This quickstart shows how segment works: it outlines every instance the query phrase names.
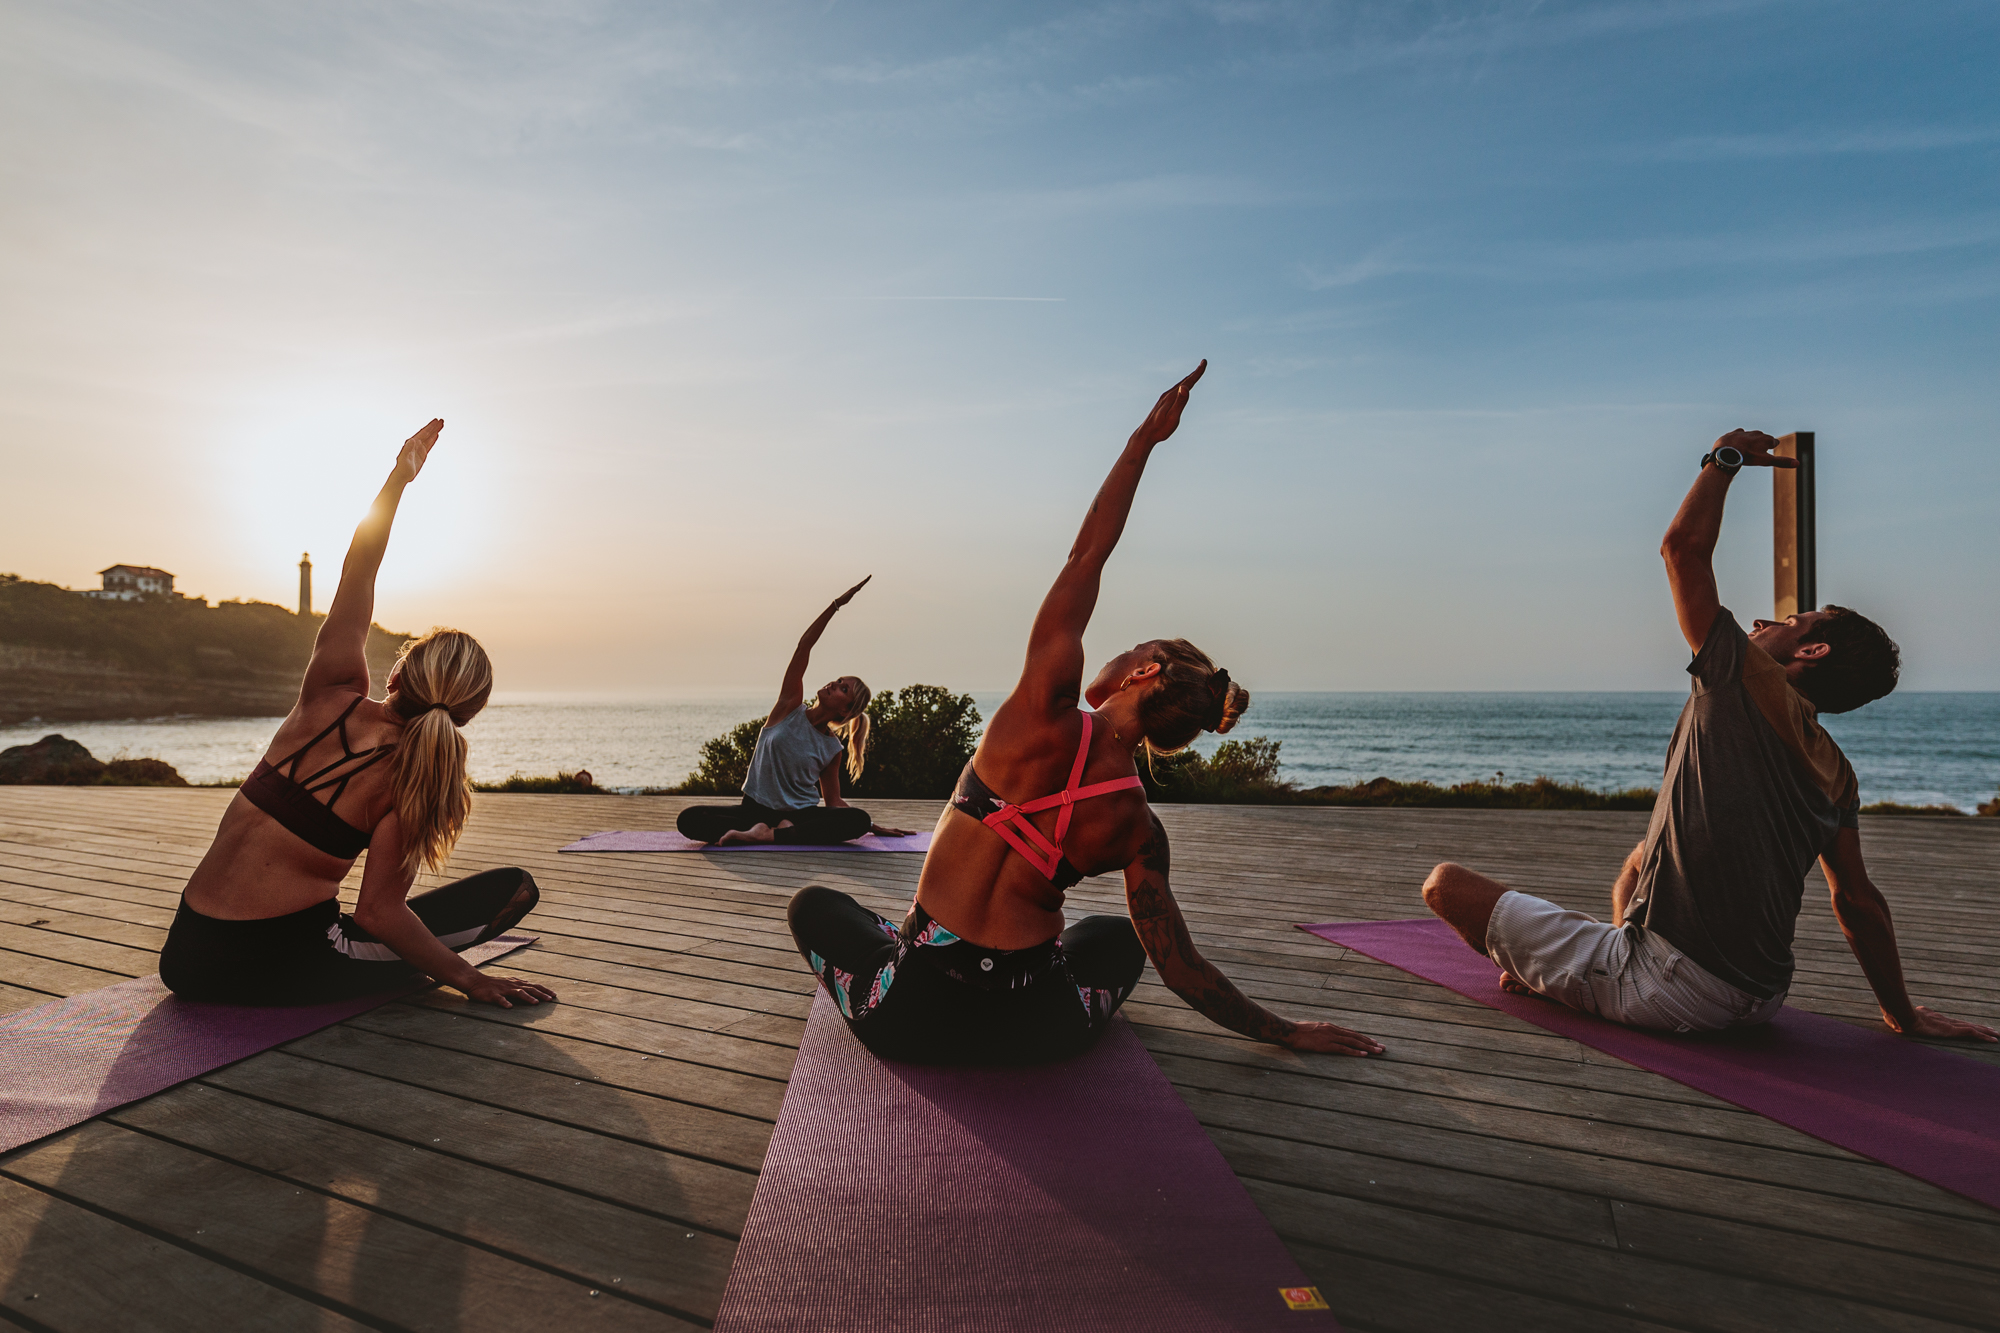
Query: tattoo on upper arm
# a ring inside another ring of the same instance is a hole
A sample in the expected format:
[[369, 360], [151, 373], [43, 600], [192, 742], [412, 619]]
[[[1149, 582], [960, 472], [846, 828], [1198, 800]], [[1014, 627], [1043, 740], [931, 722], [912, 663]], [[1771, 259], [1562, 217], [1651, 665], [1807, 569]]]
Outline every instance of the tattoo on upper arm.
[[1151, 832], [1139, 851], [1138, 872], [1128, 882], [1128, 905], [1135, 928], [1165, 983], [1199, 1012], [1225, 1028], [1262, 1040], [1279, 1041], [1287, 1024], [1241, 992], [1199, 953], [1168, 885], [1170, 856], [1166, 832], [1154, 815]]

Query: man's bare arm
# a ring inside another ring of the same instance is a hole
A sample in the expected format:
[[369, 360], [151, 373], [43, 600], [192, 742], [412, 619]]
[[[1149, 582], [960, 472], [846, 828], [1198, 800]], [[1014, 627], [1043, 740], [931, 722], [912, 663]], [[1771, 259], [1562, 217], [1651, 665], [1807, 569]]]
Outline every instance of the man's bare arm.
[[1168, 885], [1171, 858], [1166, 832], [1155, 815], [1138, 859], [1125, 871], [1129, 912], [1140, 939], [1165, 984], [1197, 1011], [1223, 1027], [1252, 1038], [1301, 1049], [1356, 1055], [1380, 1054], [1384, 1048], [1362, 1034], [1329, 1023], [1292, 1021], [1278, 1016], [1245, 995], [1198, 952]]
[[1821, 863], [1831, 888], [1832, 908], [1850, 947], [1876, 995], [1886, 1025], [1904, 1035], [2000, 1041], [2000, 1032], [1916, 1005], [1908, 997], [1888, 903], [1868, 875], [1863, 861], [1859, 831], [1843, 827]]
[[[1665, 534], [1661, 548], [1680, 626], [1691, 651], [1700, 653], [1721, 605], [1711, 562], [1719, 538], [1726, 496], [1734, 474], [1717, 465], [1703, 466]], [[1796, 460], [1779, 457], [1772, 452], [1779, 442], [1764, 432], [1736, 430], [1716, 440], [1716, 449], [1733, 448], [1743, 454], [1743, 466], [1796, 467]]]

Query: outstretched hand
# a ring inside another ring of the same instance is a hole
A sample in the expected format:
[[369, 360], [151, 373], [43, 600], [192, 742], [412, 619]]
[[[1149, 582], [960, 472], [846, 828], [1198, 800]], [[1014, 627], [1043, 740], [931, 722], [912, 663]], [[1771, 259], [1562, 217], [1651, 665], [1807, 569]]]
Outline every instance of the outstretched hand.
[[462, 989], [471, 1000], [510, 1009], [515, 1002], [531, 1005], [556, 1001], [555, 993], [546, 987], [520, 978], [489, 975], [482, 973], [477, 980]]
[[1281, 1044], [1295, 1050], [1356, 1056], [1383, 1055], [1385, 1047], [1363, 1034], [1331, 1023], [1313, 1021], [1293, 1023], [1280, 1038]]
[[830, 609], [837, 609], [844, 606], [873, 578], [871, 574], [836, 598], [831, 604]]
[[1958, 1019], [1920, 1005], [1913, 1006], [1914, 1022], [1902, 1025], [1884, 1010], [1883, 1016], [1886, 1024], [1901, 1035], [1949, 1039], [1971, 1039], [1989, 1042], [2000, 1041], [2000, 1032], [1990, 1027]]
[[1206, 363], [1204, 358], [1193, 372], [1160, 396], [1148, 417], [1130, 438], [1132, 443], [1150, 446], [1164, 441], [1173, 435], [1178, 426], [1192, 388], [1205, 373]]
[[1744, 455], [1744, 466], [1770, 467], [1790, 469], [1800, 466], [1796, 458], [1780, 456], [1772, 452], [1781, 442], [1763, 431], [1744, 430], [1739, 428], [1728, 433], [1715, 442], [1715, 448], [1733, 447]]
[[433, 419], [407, 440], [399, 453], [393, 477], [406, 485], [419, 475], [443, 427], [443, 419]]

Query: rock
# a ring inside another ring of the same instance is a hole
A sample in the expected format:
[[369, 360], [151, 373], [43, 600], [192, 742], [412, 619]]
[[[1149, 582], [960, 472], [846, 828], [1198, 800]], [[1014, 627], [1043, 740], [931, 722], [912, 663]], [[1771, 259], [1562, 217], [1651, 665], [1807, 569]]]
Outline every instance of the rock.
[[160, 786], [185, 787], [190, 785], [170, 764], [155, 758], [116, 759], [106, 763], [96, 760], [83, 745], [54, 733], [30, 745], [12, 747], [0, 752], [0, 784]]
[[189, 783], [174, 767], [162, 760], [151, 758], [115, 759], [109, 762], [98, 782], [102, 785], [188, 787]]
[[0, 784], [37, 784], [82, 785], [95, 783], [105, 771], [106, 765], [95, 759], [85, 747], [58, 734], [53, 734], [29, 745], [12, 747], [0, 752]]

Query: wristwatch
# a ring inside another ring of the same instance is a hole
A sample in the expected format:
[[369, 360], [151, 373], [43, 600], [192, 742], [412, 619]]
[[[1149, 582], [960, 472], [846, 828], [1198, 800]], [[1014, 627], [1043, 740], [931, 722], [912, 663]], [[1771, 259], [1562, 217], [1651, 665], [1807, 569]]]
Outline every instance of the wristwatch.
[[1744, 455], [1732, 446], [1721, 446], [1701, 458], [1701, 466], [1705, 468], [1712, 463], [1723, 472], [1733, 475], [1739, 471], [1744, 462]]

